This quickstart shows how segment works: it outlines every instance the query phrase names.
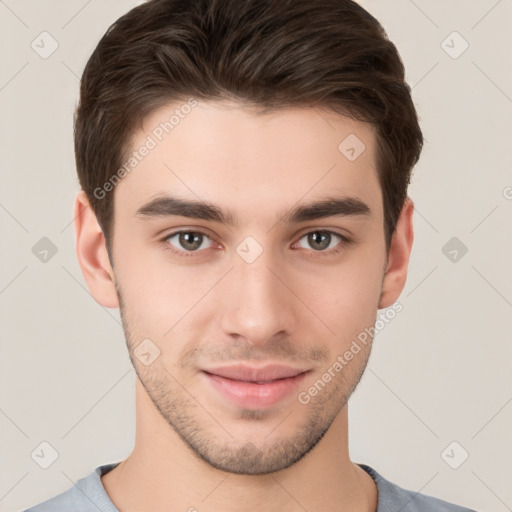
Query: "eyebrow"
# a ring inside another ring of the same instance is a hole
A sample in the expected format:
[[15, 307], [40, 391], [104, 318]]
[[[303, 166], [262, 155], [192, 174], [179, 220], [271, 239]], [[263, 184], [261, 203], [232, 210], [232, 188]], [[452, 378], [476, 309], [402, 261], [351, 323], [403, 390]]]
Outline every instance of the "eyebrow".
[[[231, 212], [207, 201], [188, 200], [167, 195], [154, 199], [138, 208], [135, 215], [143, 219], [149, 219], [162, 217], [179, 216], [216, 222], [232, 226], [239, 224]], [[281, 216], [280, 220], [286, 223], [292, 224], [335, 216], [348, 217], [371, 216], [371, 208], [358, 197], [348, 196], [346, 197], [330, 197], [294, 207]]]

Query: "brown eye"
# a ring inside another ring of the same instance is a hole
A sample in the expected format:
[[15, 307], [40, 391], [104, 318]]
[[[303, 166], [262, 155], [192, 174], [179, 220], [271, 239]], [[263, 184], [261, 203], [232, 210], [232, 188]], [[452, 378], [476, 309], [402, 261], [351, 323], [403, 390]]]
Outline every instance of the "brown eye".
[[196, 231], [180, 231], [170, 234], [165, 240], [168, 242], [178, 251], [185, 252], [196, 252], [200, 249], [204, 249], [210, 247], [211, 243], [205, 247], [203, 243], [210, 238], [206, 234]]
[[[327, 249], [333, 248], [341, 239], [341, 235], [339, 235], [330, 231], [322, 231], [318, 230], [307, 233], [300, 240], [307, 239], [307, 244], [309, 244], [309, 248], [311, 248], [316, 251], [324, 251]], [[333, 241], [335, 244], [331, 245]]]

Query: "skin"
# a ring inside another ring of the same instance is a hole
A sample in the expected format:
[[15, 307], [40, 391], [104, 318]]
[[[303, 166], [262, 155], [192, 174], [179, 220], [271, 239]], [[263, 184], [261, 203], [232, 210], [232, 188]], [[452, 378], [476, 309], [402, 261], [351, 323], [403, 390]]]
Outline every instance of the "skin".
[[[260, 510], [285, 512], [301, 509], [335, 511], [376, 511], [378, 490], [370, 476], [350, 459], [348, 448], [348, 400], [364, 372], [372, 346], [369, 342], [307, 405], [296, 398], [316, 382], [364, 329], [373, 326], [379, 309], [393, 305], [404, 287], [413, 239], [413, 202], [406, 199], [388, 254], [385, 246], [382, 196], [376, 171], [376, 138], [372, 126], [328, 111], [293, 108], [260, 115], [243, 103], [202, 101], [116, 186], [112, 254], [109, 260], [103, 234], [83, 192], [78, 195], [75, 204], [77, 255], [91, 294], [102, 306], [121, 309], [128, 349], [136, 371], [136, 443], [129, 457], [101, 479], [108, 494], [120, 512], [181, 510], [218, 511]], [[199, 370], [232, 362], [260, 366], [267, 362], [308, 368], [310, 372], [297, 390], [276, 405], [261, 409], [235, 406], [216, 391]], [[162, 194], [208, 201], [230, 211], [239, 224], [235, 226], [178, 216], [137, 217], [136, 209]], [[357, 197], [369, 206], [371, 215], [335, 216], [289, 225], [280, 218], [294, 206], [333, 195]], [[168, 105], [148, 116], [132, 141], [133, 149], [141, 146], [156, 125], [170, 116], [177, 105]], [[337, 148], [349, 134], [355, 134], [367, 147], [355, 161], [349, 161]], [[140, 361], [133, 350], [148, 337], [161, 353], [148, 367]], [[235, 250], [247, 236], [252, 236], [264, 251], [250, 264]], [[177, 237], [163, 239], [183, 228], [206, 233], [198, 250]], [[321, 251], [306, 234], [327, 229], [351, 238], [349, 244], [333, 235]], [[339, 253], [327, 252], [337, 246]]]

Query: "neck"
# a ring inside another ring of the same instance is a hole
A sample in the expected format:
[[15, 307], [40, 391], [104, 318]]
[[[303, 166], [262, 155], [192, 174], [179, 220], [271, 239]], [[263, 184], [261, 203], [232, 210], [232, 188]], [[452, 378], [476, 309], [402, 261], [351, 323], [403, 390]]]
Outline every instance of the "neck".
[[347, 406], [341, 410], [320, 442], [303, 458], [288, 468], [267, 475], [242, 475], [225, 472], [212, 467], [197, 457], [162, 417], [137, 378], [137, 422], [135, 447], [130, 456], [101, 479], [106, 491], [120, 512], [130, 512], [136, 510], [150, 510], [154, 512], [167, 512], [171, 510], [229, 512], [247, 509], [247, 503], [259, 510], [286, 512], [300, 509], [345, 512], [356, 510], [363, 512], [375, 512], [377, 508], [377, 489], [371, 477], [361, 468], [350, 461], [348, 450], [348, 425]]

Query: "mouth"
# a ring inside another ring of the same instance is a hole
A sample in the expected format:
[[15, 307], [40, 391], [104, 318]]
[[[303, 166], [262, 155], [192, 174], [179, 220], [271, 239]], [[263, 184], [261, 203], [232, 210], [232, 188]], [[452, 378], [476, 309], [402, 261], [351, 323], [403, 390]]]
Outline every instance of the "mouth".
[[221, 397], [236, 406], [251, 409], [265, 409], [275, 405], [287, 398], [293, 391], [297, 391], [299, 385], [311, 370], [302, 368], [296, 368], [279, 365], [269, 365], [259, 368], [241, 365], [206, 369], [201, 371], [209, 384]]

